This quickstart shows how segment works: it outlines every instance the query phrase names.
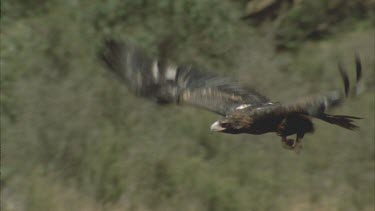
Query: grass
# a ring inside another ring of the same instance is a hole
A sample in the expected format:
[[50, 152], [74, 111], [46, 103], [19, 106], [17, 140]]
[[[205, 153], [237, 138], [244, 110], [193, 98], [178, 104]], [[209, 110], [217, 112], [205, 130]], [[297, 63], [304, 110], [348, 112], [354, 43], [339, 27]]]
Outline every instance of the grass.
[[[69, 1], [65, 3], [47, 4], [42, 8], [37, 9], [17, 3], [4, 2], [2, 18], [1, 57], [1, 155], [2, 209], [11, 210], [372, 210], [374, 206], [374, 132], [374, 43], [373, 32], [367, 19], [356, 20], [346, 29], [340, 28], [327, 38], [318, 41], [302, 40], [296, 51], [275, 52], [275, 40], [236, 18], [241, 16], [240, 3], [233, 1], [218, 3], [214, 1], [188, 1], [150, 3], [146, 1], [116, 1], [106, 4], [99, 1]], [[361, 131], [351, 132], [317, 121], [317, 133], [305, 138], [304, 151], [299, 155], [282, 149], [279, 139], [273, 133], [261, 136], [216, 134], [209, 132], [209, 126], [218, 116], [195, 108], [171, 105], [163, 106], [135, 97], [102, 68], [96, 57], [102, 37], [107, 34], [133, 41], [153, 55], [166, 55], [176, 62], [191, 63], [220, 74], [234, 77], [254, 86], [274, 99], [282, 101], [341, 87], [336, 68], [337, 59], [342, 60], [350, 72], [353, 68], [353, 54], [358, 51], [362, 59], [367, 90], [358, 98], [350, 100], [333, 113], [354, 115], [365, 117], [359, 123]]]

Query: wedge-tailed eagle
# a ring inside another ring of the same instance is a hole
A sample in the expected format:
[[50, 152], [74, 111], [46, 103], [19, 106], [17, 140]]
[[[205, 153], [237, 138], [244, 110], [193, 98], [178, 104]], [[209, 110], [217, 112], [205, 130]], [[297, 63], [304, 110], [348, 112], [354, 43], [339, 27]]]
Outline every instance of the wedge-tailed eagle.
[[[298, 99], [294, 102], [285, 104], [272, 101], [257, 92], [251, 87], [240, 85], [237, 81], [203, 72], [193, 67], [185, 66], [179, 66], [155, 59], [151, 59], [139, 49], [129, 43], [112, 40], [106, 40], [103, 49], [100, 53], [101, 59], [109, 70], [124, 82], [132, 92], [139, 96], [150, 98], [162, 103], [188, 104], [200, 107], [216, 113], [223, 117], [216, 121], [209, 127], [213, 131], [232, 134], [244, 133], [257, 135], [271, 132], [275, 132], [281, 139], [283, 146], [288, 149], [300, 149], [302, 139], [305, 133], [311, 133], [315, 130], [311, 119], [315, 118], [351, 130], [358, 128], [352, 121], [360, 118], [352, 116], [327, 114], [326, 111], [341, 104], [351, 91], [355, 91], [361, 78], [361, 63], [359, 57], [355, 57], [356, 74], [357, 78], [355, 87], [350, 91], [348, 75], [340, 64], [339, 70], [344, 83], [344, 91], [333, 91], [323, 94]], [[296, 134], [296, 139], [288, 139], [287, 137]]]

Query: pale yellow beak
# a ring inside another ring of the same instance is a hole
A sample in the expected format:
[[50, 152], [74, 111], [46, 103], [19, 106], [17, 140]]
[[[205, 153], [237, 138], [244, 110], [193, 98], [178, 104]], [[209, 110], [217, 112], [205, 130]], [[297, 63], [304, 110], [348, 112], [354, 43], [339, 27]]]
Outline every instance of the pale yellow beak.
[[221, 127], [219, 123], [219, 121], [217, 121], [213, 123], [210, 128], [211, 131], [218, 132], [225, 130], [225, 128]]

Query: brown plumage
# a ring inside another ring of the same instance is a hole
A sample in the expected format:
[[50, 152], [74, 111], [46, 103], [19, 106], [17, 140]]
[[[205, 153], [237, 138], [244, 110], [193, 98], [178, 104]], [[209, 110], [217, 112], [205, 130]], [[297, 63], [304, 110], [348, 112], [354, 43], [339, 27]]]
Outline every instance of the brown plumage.
[[[299, 99], [292, 103], [283, 104], [271, 101], [251, 88], [241, 85], [237, 82], [228, 78], [219, 77], [213, 74], [205, 73], [193, 67], [178, 66], [149, 58], [140, 50], [129, 44], [108, 39], [104, 44], [104, 48], [100, 54], [101, 59], [112, 72], [125, 83], [132, 92], [139, 96], [151, 98], [161, 103], [189, 104], [200, 107], [219, 114], [223, 117], [211, 125], [212, 131], [234, 134], [245, 133], [257, 135], [272, 132], [282, 137], [283, 146], [289, 149], [299, 149], [304, 133], [312, 133], [314, 129], [312, 119], [316, 118], [335, 125], [351, 130], [358, 128], [353, 121], [359, 117], [340, 115], [332, 115], [325, 113], [329, 109], [339, 106], [351, 91], [348, 77], [343, 67], [339, 64], [339, 70], [344, 83], [344, 92], [334, 91], [319, 95]], [[357, 84], [359, 84], [362, 74], [361, 63], [357, 55], [355, 59], [357, 80], [353, 90], [358, 94]], [[286, 137], [296, 133], [296, 140], [290, 139]]]

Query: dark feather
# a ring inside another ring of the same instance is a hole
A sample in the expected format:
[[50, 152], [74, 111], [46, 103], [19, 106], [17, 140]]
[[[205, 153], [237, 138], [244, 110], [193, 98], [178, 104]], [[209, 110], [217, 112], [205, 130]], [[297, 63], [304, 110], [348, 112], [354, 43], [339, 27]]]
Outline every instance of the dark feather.
[[357, 54], [355, 54], [355, 58], [356, 70], [356, 82], [359, 83], [362, 77], [362, 67], [359, 55]]
[[132, 91], [138, 95], [155, 99], [159, 102], [170, 103], [190, 104], [204, 108], [219, 114], [224, 115], [232, 111], [241, 105], [246, 104], [256, 107], [270, 101], [266, 97], [262, 96], [253, 89], [248, 87], [242, 86], [237, 82], [227, 78], [219, 77], [213, 74], [204, 73], [195, 68], [191, 67], [178, 66], [165, 62], [161, 62], [148, 58], [144, 53], [130, 45], [111, 40], [107, 40], [100, 56], [110, 71], [123, 80], [130, 89]]
[[354, 124], [353, 123], [353, 119], [361, 119], [361, 118], [349, 116], [341, 115], [334, 115], [324, 114], [320, 116], [320, 119], [329, 123], [337, 125], [350, 130], [354, 130], [358, 129], [358, 126]]
[[345, 96], [348, 96], [350, 87], [349, 80], [347, 73], [343, 67], [342, 66], [340, 62], [338, 65], [338, 67], [339, 71], [342, 78], [344, 84]]

